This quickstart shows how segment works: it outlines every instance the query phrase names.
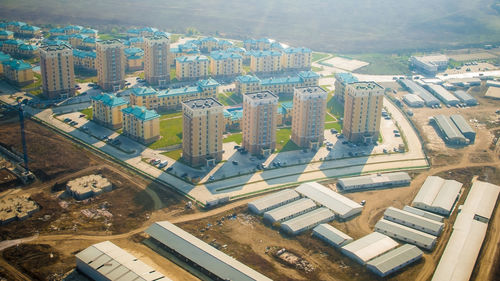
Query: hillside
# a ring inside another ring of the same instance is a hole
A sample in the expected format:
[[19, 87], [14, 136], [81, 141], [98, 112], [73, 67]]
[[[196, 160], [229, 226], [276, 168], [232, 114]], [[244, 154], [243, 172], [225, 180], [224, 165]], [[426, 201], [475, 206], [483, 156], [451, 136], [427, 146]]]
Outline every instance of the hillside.
[[240, 0], [184, 0], [180, 1], [160, 0], [88, 0], [84, 1], [70, 0], [1, 0], [0, 18], [19, 19], [35, 23], [76, 24], [98, 26], [137, 26], [150, 25], [176, 32], [183, 32], [189, 27], [193, 27], [205, 34], [222, 34], [229, 37], [242, 38], [267, 36], [295, 45], [304, 45], [317, 50], [336, 52], [372, 52], [452, 47], [467, 44], [490, 42], [500, 42], [500, 13], [495, 0], [422, 0], [418, 1], [408, 0], [326, 0], [256, 0], [252, 1]]

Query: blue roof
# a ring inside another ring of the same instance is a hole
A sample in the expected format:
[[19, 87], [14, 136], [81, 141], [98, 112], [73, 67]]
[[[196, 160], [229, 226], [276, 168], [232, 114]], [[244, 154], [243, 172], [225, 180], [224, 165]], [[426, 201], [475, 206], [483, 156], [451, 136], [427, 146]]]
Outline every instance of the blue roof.
[[6, 36], [13, 35], [13, 32], [6, 30], [0, 30], [0, 35], [2, 36]]
[[311, 53], [312, 51], [310, 49], [302, 47], [294, 48], [295, 47], [291, 47], [284, 50], [285, 53]]
[[219, 40], [218, 45], [232, 45], [230, 46], [234, 45], [233, 43], [227, 40]]
[[202, 88], [215, 87], [219, 86], [220, 84], [215, 80], [211, 78], [208, 79], [197, 81], [197, 85]]
[[130, 47], [132, 48], [126, 48], [125, 47], [124, 52], [127, 57], [134, 56], [142, 56], [144, 55], [144, 51], [140, 48], [134, 47]]
[[242, 42], [245, 44], [249, 44], [247, 43], [251, 44], [254, 44], [258, 42], [254, 39], [250, 38], [251, 39], [247, 39]]
[[7, 24], [8, 23], [2, 22], [0, 22], [0, 28], [6, 28]]
[[246, 53], [246, 49], [244, 48], [239, 47], [235, 47], [233, 48], [229, 48], [226, 50], [227, 52], [238, 53]]
[[82, 26], [74, 25], [69, 25], [65, 27], [62, 29], [67, 30], [77, 30], [79, 31], [83, 29], [83, 27]]
[[80, 33], [87, 34], [97, 34], [98, 32], [97, 30], [89, 28], [85, 28], [81, 30]]
[[63, 33], [66, 31], [62, 28], [53, 28], [48, 31], [51, 33]]
[[2, 62], [7, 61], [11, 59], [11, 56], [8, 54], [1, 52], [0, 53], [0, 62]]
[[165, 91], [161, 91], [158, 96], [158, 97], [173, 96], [177, 96], [190, 94], [199, 93], [202, 91], [200, 87], [196, 86], [191, 86], [193, 87], [188, 87], [173, 89]]
[[282, 50], [288, 49], [290, 47], [287, 45], [279, 42], [275, 42], [271, 44], [271, 48], [276, 48]]
[[131, 37], [133, 38], [129, 38], [128, 41], [131, 43], [142, 43], [144, 42], [144, 38], [142, 37]]
[[25, 25], [21, 27], [21, 31], [22, 30], [37, 31], [41, 29], [40, 28], [35, 26], [27, 25]]
[[206, 56], [202, 55], [198, 55], [200, 56], [183, 56], [176, 58], [176, 61], [181, 63], [188, 62], [204, 61], [208, 61], [209, 60]]
[[25, 50], [34, 51], [38, 49], [38, 47], [34, 45], [27, 44], [23, 44], [19, 46], [20, 51], [21, 50]]
[[20, 26], [22, 27], [23, 26], [27, 24], [25, 22], [15, 21], [11, 21], [13, 22], [8, 22], [7, 25]]
[[183, 44], [179, 44], [178, 47], [180, 50], [187, 49], [193, 49], [197, 50], [199, 49], [198, 45], [194, 44], [190, 42], [187, 42]]
[[237, 121], [242, 119], [243, 115], [243, 109], [240, 105], [240, 107], [234, 107], [226, 109], [223, 111], [224, 117], [229, 118], [230, 118], [231, 121]]
[[170, 48], [170, 53], [181, 53], [181, 50], [177, 47], [173, 47], [175, 48]]
[[85, 43], [96, 43], [98, 40], [96, 38], [90, 37], [86, 37], [88, 38], [84, 38], [83, 41]]
[[147, 121], [155, 119], [160, 117], [160, 115], [154, 110], [149, 110], [142, 106], [133, 106], [122, 109], [123, 114], [129, 114], [134, 115], [134, 117], [143, 121]]
[[137, 29], [130, 29], [126, 31], [128, 32], [126, 33], [139, 34], [140, 34], [140, 31]]
[[283, 102], [281, 103], [281, 107], [288, 111], [289, 110], [293, 109], [293, 101], [286, 101], [288, 102]]
[[157, 28], [149, 27], [145, 27], [138, 30], [144, 32], [149, 32], [153, 33], [158, 31], [158, 29]]
[[20, 45], [25, 44], [25, 42], [21, 40], [17, 39], [10, 39], [5, 41], [4, 40], [4, 44], [15, 45]]
[[84, 58], [88, 57], [92, 58], [96, 58], [96, 53], [94, 52], [88, 51], [83, 51], [75, 49], [73, 49], [73, 54], [75, 57]]
[[243, 75], [245, 76], [240, 76], [236, 77], [236, 80], [241, 83], [253, 83], [262, 81], [258, 78], [259, 77], [248, 75]]
[[193, 44], [198, 46], [201, 45], [201, 41], [196, 39], [192, 39], [194, 40], [189, 40], [184, 44]]
[[66, 35], [59, 35], [55, 37], [56, 40], [60, 40], [67, 41], [69, 40], [70, 36]]
[[268, 78], [264, 79], [261, 81], [261, 85], [273, 85], [290, 84], [294, 84], [299, 83], [303, 80], [300, 79], [300, 77], [295, 76], [293, 77], [288, 77]]
[[282, 55], [281, 52], [277, 51], [251, 51], [248, 53], [252, 56], [257, 57], [277, 56], [281, 56]]
[[336, 80], [343, 84], [349, 84], [353, 83], [358, 82], [358, 79], [355, 77], [350, 73], [336, 73], [335, 76]]
[[259, 38], [261, 39], [257, 39], [256, 42], [271, 43], [276, 42], [272, 39], [266, 38]]
[[157, 31], [152, 35], [157, 36], [165, 36], [170, 38], [171, 36], [171, 34], [167, 32], [159, 31]]
[[43, 42], [43, 44], [51, 46], [56, 46], [64, 44], [68, 44], [67, 42], [59, 40], [44, 39], [42, 42]]
[[25, 62], [21, 60], [10, 60], [2, 62], [3, 65], [6, 65], [13, 69], [20, 71], [21, 70], [27, 70], [32, 68], [32, 66], [28, 63]]
[[212, 51], [210, 55], [212, 59], [217, 60], [236, 59], [241, 59], [243, 58], [240, 54], [228, 52], [220, 51]]
[[201, 42], [216, 42], [220, 41], [216, 38], [212, 37], [206, 37], [199, 40]]
[[68, 38], [78, 38], [84, 40], [82, 39], [88, 38], [88, 36], [83, 34], [73, 34], [68, 36], [70, 37]]
[[136, 88], [132, 88], [132, 93], [136, 96], [143, 96], [156, 95], [158, 92], [154, 89], [150, 87], [138, 87]]
[[306, 79], [309, 78], [320, 78], [320, 75], [313, 71], [300, 71], [298, 75], [302, 78]]
[[106, 106], [113, 107], [129, 104], [127, 103], [129, 102], [120, 97], [115, 96], [117, 95], [107, 93], [103, 93], [96, 96], [91, 97], [92, 100], [99, 101], [106, 105]]

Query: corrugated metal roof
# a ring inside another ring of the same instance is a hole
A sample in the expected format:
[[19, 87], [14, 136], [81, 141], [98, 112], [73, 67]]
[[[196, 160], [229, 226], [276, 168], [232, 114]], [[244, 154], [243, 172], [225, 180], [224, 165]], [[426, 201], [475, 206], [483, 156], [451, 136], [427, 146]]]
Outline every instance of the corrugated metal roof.
[[335, 215], [334, 213], [327, 208], [322, 207], [317, 209], [316, 209], [294, 218], [286, 221], [281, 224], [281, 228], [289, 233], [295, 233], [299, 232], [304, 229], [324, 222], [333, 220]]
[[475, 181], [472, 186], [470, 191], [461, 211], [458, 215], [453, 227], [453, 231], [439, 263], [434, 273], [432, 281], [465, 281], [469, 280], [473, 270], [489, 225], [476, 219], [476, 215], [486, 218], [490, 218], [495, 206], [500, 190], [500, 186], [480, 181]]
[[460, 140], [460, 141], [465, 143], [467, 141], [465, 137], [463, 135], [458, 129], [448, 116], [441, 115], [437, 115], [433, 117], [437, 124], [440, 129], [444, 134], [446, 139], [451, 141], [455, 141]]
[[451, 211], [451, 210], [462, 187], [462, 183], [458, 182], [454, 180], [445, 180], [438, 193], [433, 201], [432, 206], [440, 208], [446, 210]]
[[109, 241], [105, 241], [91, 246], [82, 251], [76, 255], [76, 258], [87, 264], [90, 267], [110, 280], [124, 281], [131, 280], [143, 280], [147, 281], [158, 280], [171, 280], [166, 277], [141, 261], [129, 253]]
[[413, 224], [418, 227], [420, 227], [431, 230], [431, 231], [436, 233], [440, 232], [443, 226], [443, 223], [439, 222], [419, 216], [409, 212], [392, 207], [388, 207], [384, 213], [384, 218], [387, 219], [387, 216], [390, 217]]
[[404, 206], [403, 210], [429, 219], [435, 220], [433, 221], [443, 222], [444, 218], [444, 217], [420, 209], [414, 208], [410, 206], [406, 205], [407, 206]]
[[[437, 237], [409, 227], [396, 223], [384, 219], [380, 219], [375, 226], [376, 231], [386, 231], [389, 233], [383, 233], [392, 237], [392, 234], [396, 234], [398, 239], [400, 237], [409, 239], [415, 241], [419, 244], [418, 246], [423, 247], [421, 246], [426, 245], [425, 248], [431, 249], [437, 238]], [[406, 242], [411, 243], [410, 240]]]
[[463, 102], [470, 104], [477, 104], [477, 100], [473, 97], [464, 91], [462, 90], [457, 90], [459, 91], [455, 91], [454, 93], [457, 98]]
[[399, 267], [407, 263], [412, 260], [416, 260], [424, 254], [420, 249], [413, 245], [405, 244], [384, 254], [368, 262], [366, 266], [370, 267], [374, 268], [383, 274], [387, 273], [394, 269]]
[[413, 201], [413, 205], [418, 202], [425, 205], [432, 206], [432, 203], [434, 200], [445, 180], [437, 176], [429, 176], [421, 187], [419, 191], [415, 197]]
[[330, 225], [328, 224], [320, 224], [313, 229], [313, 233], [316, 235], [320, 235], [323, 239], [326, 239], [332, 243], [338, 246], [342, 246], [346, 243], [348, 243], [354, 239]]
[[204, 242], [178, 227], [167, 221], [155, 222], [145, 232], [155, 239], [184, 256], [215, 275], [221, 278], [229, 280], [240, 280], [244, 281], [257, 280], [272, 280], [247, 266]]
[[415, 83], [414, 81], [405, 79], [399, 79], [398, 82], [412, 93], [417, 95], [421, 98], [423, 99], [427, 106], [433, 105], [440, 104], [439, 100], [436, 98], [422, 87]]
[[273, 222], [283, 220], [288, 217], [293, 216], [305, 211], [316, 207], [317, 206], [311, 199], [303, 198], [298, 200], [279, 207], [271, 210], [264, 213], [264, 218], [269, 220]]
[[377, 232], [373, 232], [363, 237], [348, 244], [341, 249], [354, 255], [364, 262], [366, 262], [398, 246], [398, 243], [388, 236]]
[[355, 177], [343, 178], [338, 180], [338, 182], [342, 187], [347, 189], [355, 187], [360, 188], [364, 185], [375, 185], [373, 184], [382, 185], [387, 185], [395, 182], [399, 182], [406, 181], [410, 183], [411, 179], [407, 172], [393, 172], [395, 173], [375, 174], [367, 175]]
[[403, 99], [408, 103], [422, 103], [423, 105], [424, 101], [418, 95], [414, 94], [407, 94], [403, 96]]
[[456, 115], [451, 115], [450, 118], [462, 134], [465, 134], [470, 133], [475, 134], [475, 132], [463, 116], [458, 114], [454, 114]]
[[362, 212], [362, 206], [346, 197], [318, 183], [314, 182], [310, 182], [308, 183], [304, 183], [295, 189], [297, 192], [328, 208], [337, 214], [342, 217], [350, 216]]
[[459, 99], [452, 94], [444, 88], [442, 86], [433, 84], [429, 84], [428, 86], [435, 95], [444, 102], [448, 104], [456, 104], [460, 102]]

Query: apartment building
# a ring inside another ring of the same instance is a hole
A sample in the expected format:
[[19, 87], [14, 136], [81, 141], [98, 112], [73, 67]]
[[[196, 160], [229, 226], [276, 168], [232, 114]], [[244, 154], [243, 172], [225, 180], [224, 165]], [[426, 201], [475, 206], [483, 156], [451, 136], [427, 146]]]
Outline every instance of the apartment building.
[[25, 25], [20, 28], [18, 33], [22, 36], [25, 37], [40, 37], [42, 34], [41, 30], [39, 27], [30, 25]]
[[160, 36], [151, 36], [145, 38], [144, 61], [144, 72], [146, 81], [151, 85], [165, 86], [169, 83], [170, 79], [170, 65], [168, 59], [170, 48], [170, 39], [166, 36], [162, 35]]
[[91, 97], [92, 107], [92, 120], [103, 125], [112, 129], [118, 129], [122, 127], [123, 117], [122, 109], [126, 108], [128, 103], [124, 99], [113, 94], [105, 93], [99, 95]]
[[124, 51], [125, 58], [126, 64], [126, 71], [134, 71], [143, 70], [144, 68], [144, 53], [143, 49], [136, 47], [133, 47], [129, 48], [125, 48]]
[[246, 93], [243, 97], [243, 108], [242, 131], [243, 140], [242, 141], [242, 147], [252, 154], [257, 155], [269, 156], [274, 150], [276, 146], [276, 137], [278, 97], [269, 91], [261, 91], [263, 92]]
[[14, 39], [14, 32], [6, 30], [0, 30], [0, 40], [4, 41], [7, 40]]
[[249, 51], [250, 61], [250, 70], [254, 73], [261, 73], [278, 72], [283, 69], [282, 64], [282, 57], [283, 53], [278, 51], [273, 51], [270, 50], [266, 51]]
[[311, 67], [312, 56], [312, 52], [310, 49], [301, 47], [299, 48], [290, 47], [283, 50], [282, 61], [282, 69], [310, 69]]
[[355, 77], [350, 73], [335, 73], [335, 84], [334, 82], [335, 90], [335, 98], [342, 104], [344, 104], [345, 100], [345, 96], [347, 95], [347, 85], [353, 83], [358, 82], [358, 79]]
[[383, 106], [384, 88], [374, 82], [355, 82], [347, 85], [347, 94], [345, 99], [343, 133], [348, 141], [359, 143], [369, 143], [377, 141], [379, 135], [380, 127], [381, 113]]
[[324, 138], [324, 127], [326, 110], [327, 92], [320, 87], [316, 86], [314, 87], [304, 87], [295, 89], [293, 98], [292, 129], [292, 134], [291, 138], [293, 142], [299, 146], [313, 149], [317, 149], [322, 145]]
[[34, 78], [31, 64], [25, 62], [21, 60], [7, 60], [2, 63], [3, 71], [3, 75], [8, 82], [15, 85], [20, 87], [28, 85], [34, 82]]
[[217, 38], [211, 37], [206, 37], [199, 40], [200, 45], [199, 45], [202, 52], [207, 53], [211, 52], [217, 49], [218, 49], [218, 44], [219, 40]]
[[235, 89], [236, 93], [243, 94], [248, 92], [263, 91], [270, 91], [276, 94], [293, 94], [295, 88], [301, 87], [318, 86], [320, 76], [316, 73], [312, 71], [301, 71], [295, 76], [260, 79], [258, 77], [249, 75], [241, 76], [237, 77], [235, 81]]
[[216, 76], [229, 76], [238, 75], [242, 73], [243, 58], [240, 54], [225, 52], [217, 51], [213, 51], [210, 56], [210, 67], [211, 75]]
[[42, 78], [42, 84], [43, 94], [50, 99], [63, 98], [71, 97], [75, 95], [75, 85], [74, 64], [73, 49], [68, 44], [61, 44], [59, 45], [43, 45], [40, 49], [40, 70]]
[[179, 80], [186, 80], [202, 78], [208, 77], [210, 65], [210, 61], [207, 57], [203, 55], [197, 56], [181, 56], [176, 59], [176, 78]]
[[124, 47], [121, 41], [117, 39], [112, 40], [98, 41], [96, 47], [96, 65], [98, 77], [98, 83], [104, 91], [110, 91], [115, 92], [124, 87], [125, 81], [125, 63]]
[[83, 51], [75, 49], [73, 49], [73, 57], [74, 65], [78, 68], [82, 68], [87, 70], [91, 70], [95, 71], [96, 69], [96, 53], [91, 51]]
[[8, 54], [6, 54], [0, 51], [0, 75], [3, 75], [3, 62], [4, 62], [8, 61], [12, 59], [10, 55]]
[[140, 106], [132, 106], [122, 109], [123, 117], [123, 134], [128, 136], [133, 139], [138, 141], [144, 144], [149, 144], [154, 142], [160, 138], [160, 128], [159, 121], [160, 115], [153, 110], [149, 110], [144, 107]]
[[183, 151], [182, 156], [184, 160], [192, 166], [198, 166], [202, 165], [213, 166], [218, 162], [222, 160], [223, 151], [222, 146], [223, 133], [224, 129], [223, 105], [213, 98], [203, 98], [182, 102], [183, 114], [183, 132], [182, 145]]

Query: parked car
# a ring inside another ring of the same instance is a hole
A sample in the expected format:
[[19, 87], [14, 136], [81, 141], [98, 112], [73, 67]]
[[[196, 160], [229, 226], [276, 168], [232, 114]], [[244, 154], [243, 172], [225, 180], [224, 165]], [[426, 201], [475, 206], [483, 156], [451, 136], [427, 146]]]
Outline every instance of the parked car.
[[168, 172], [172, 171], [173, 169], [173, 167], [169, 167], [165, 170]]
[[161, 162], [158, 166], [158, 168], [162, 169], [163, 168], [168, 165], [168, 161], [163, 161], [165, 162]]
[[233, 160], [232, 163], [234, 165], [238, 165], [238, 161]]

